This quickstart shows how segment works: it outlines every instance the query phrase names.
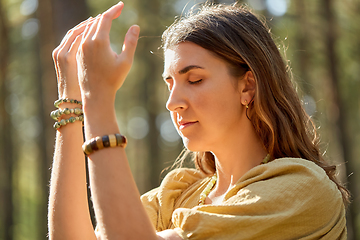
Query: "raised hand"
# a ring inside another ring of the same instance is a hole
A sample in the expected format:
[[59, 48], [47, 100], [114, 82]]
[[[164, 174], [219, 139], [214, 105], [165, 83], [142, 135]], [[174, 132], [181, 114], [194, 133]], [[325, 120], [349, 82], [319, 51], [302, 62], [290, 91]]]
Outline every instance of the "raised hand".
[[84, 31], [81, 43], [77, 55], [78, 74], [83, 100], [103, 100], [107, 97], [114, 98], [117, 90], [121, 87], [131, 67], [137, 43], [139, 32], [139, 28], [137, 25], [130, 27], [125, 37], [122, 53], [118, 54], [111, 49], [109, 34], [111, 28], [112, 20], [119, 17], [124, 6], [125, 5], [121, 2], [109, 9], [99, 17], [95, 19], [91, 25], [89, 24]]
[[[49, 222], [49, 239], [85, 239], [94, 240], [96, 239], [89, 214], [87, 197], [86, 176], [86, 168], [84, 159], [84, 155], [81, 148], [83, 141], [82, 125], [80, 120], [57, 129], [56, 139], [51, 179], [49, 201], [49, 212], [48, 216]], [[67, 33], [61, 43], [53, 52], [53, 56], [58, 82], [58, 90], [59, 98], [68, 98], [81, 100], [81, 94], [78, 80], [76, 56], [77, 51], [82, 39], [82, 35], [87, 25], [91, 25], [94, 19], [90, 18], [72, 29]], [[61, 104], [60, 108], [71, 108], [80, 107], [68, 102]]]
[[52, 54], [56, 71], [58, 84], [58, 92], [59, 98], [71, 98], [81, 100], [81, 95], [77, 77], [76, 53], [81, 42], [82, 36], [86, 26], [92, 23], [94, 19], [90, 17], [89, 19], [79, 24], [72, 29], [68, 31], [59, 46], [55, 48]]

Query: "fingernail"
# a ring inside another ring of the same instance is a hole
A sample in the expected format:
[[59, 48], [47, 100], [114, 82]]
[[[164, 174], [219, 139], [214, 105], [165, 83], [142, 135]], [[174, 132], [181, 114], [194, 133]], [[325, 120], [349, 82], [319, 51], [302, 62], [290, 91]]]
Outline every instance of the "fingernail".
[[134, 35], [138, 35], [139, 34], [139, 30], [140, 30], [139, 26], [135, 25], [136, 26], [133, 26], [131, 30]]
[[121, 1], [119, 1], [118, 5], [123, 4], [123, 2]]

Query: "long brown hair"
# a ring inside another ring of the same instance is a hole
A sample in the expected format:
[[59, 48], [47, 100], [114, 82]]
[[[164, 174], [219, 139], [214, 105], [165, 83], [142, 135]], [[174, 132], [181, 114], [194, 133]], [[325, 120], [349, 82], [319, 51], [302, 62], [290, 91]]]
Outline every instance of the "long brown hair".
[[[291, 80], [291, 73], [272, 38], [269, 30], [264, 21], [259, 20], [250, 10], [243, 6], [216, 4], [218, 5], [205, 4], [197, 13], [190, 13], [174, 22], [163, 34], [162, 38], [164, 51], [169, 48], [182, 42], [192, 42], [214, 53], [229, 64], [231, 73], [235, 76], [242, 76], [248, 69], [253, 72], [256, 82], [256, 90], [254, 98], [249, 105], [247, 114], [264, 146], [272, 159], [287, 157], [303, 158], [313, 162], [324, 169], [328, 176], [337, 186], [342, 194], [344, 203], [348, 203], [349, 193], [347, 189], [340, 184], [336, 177], [336, 166], [331, 166], [324, 160], [319, 147], [318, 137], [313, 123], [303, 108]], [[211, 152], [194, 152], [193, 159], [197, 168], [207, 174], [213, 174], [216, 170], [214, 157]]]

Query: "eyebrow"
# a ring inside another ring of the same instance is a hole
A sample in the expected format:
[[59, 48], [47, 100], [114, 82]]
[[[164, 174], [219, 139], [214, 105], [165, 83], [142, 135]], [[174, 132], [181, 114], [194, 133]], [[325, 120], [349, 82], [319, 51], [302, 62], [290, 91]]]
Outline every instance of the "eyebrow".
[[[194, 69], [204, 69], [203, 67], [196, 65], [189, 65], [178, 71], [179, 74], [185, 74], [190, 71]], [[170, 76], [166, 77], [165, 76], [163, 73], [163, 77], [164, 79], [168, 79], [172, 78]]]

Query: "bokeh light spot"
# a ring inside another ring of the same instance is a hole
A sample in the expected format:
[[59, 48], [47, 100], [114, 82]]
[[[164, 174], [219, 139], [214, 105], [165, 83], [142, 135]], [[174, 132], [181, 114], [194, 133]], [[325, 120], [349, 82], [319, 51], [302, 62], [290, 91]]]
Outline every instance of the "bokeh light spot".
[[277, 16], [282, 16], [286, 13], [287, 9], [287, 1], [285, 0], [266, 0], [266, 5], [268, 10], [272, 15]]
[[34, 18], [31, 18], [24, 22], [23, 26], [22, 27], [22, 31], [21, 31], [23, 39], [29, 39], [33, 37], [38, 33], [39, 29], [39, 20]]
[[129, 120], [127, 128], [127, 132], [129, 135], [131, 137], [135, 139], [142, 139], [146, 137], [149, 131], [149, 125], [146, 119], [142, 117], [134, 117]]

